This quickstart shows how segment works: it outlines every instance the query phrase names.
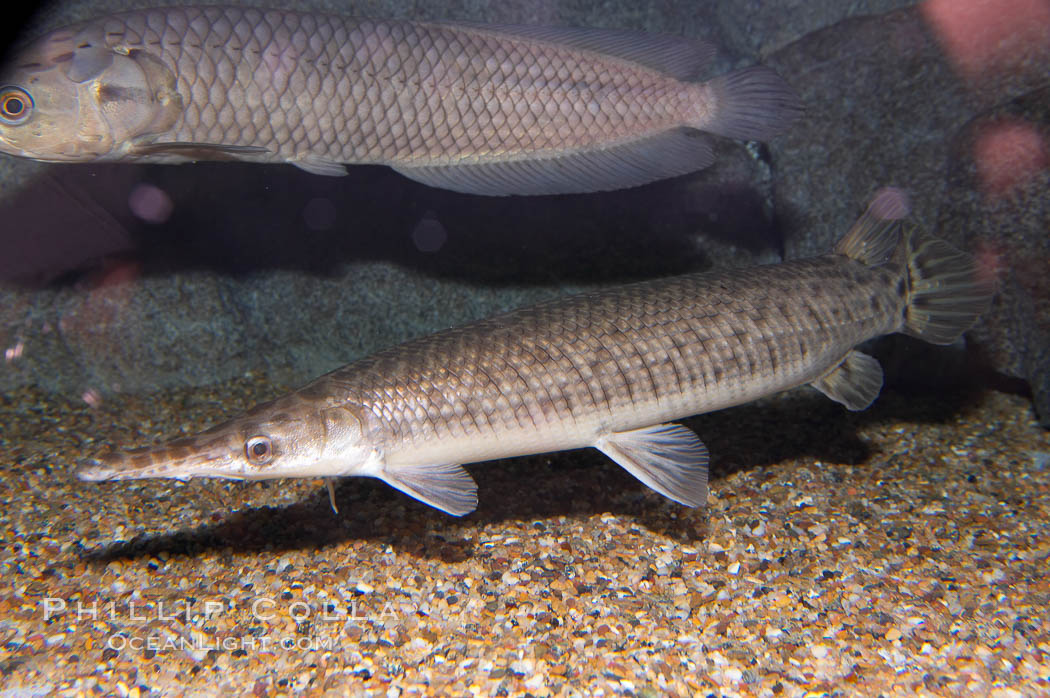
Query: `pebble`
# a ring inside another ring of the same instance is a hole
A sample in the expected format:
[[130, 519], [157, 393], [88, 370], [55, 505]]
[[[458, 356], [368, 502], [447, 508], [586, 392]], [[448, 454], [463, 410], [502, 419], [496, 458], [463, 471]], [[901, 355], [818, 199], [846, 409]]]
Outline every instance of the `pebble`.
[[[951, 418], [935, 418], [943, 406], [888, 391], [868, 413], [819, 412], [849, 438], [797, 432], [798, 419], [820, 401], [789, 411], [787, 402], [701, 417], [694, 424], [731, 468], [713, 470], [713, 495], [705, 511], [676, 507], [581, 451], [470, 467], [479, 484], [481, 509], [463, 520], [448, 517], [367, 479], [349, 479], [339, 486], [340, 514], [330, 512], [326, 493], [318, 481], [82, 483], [72, 478], [71, 465], [111, 442], [142, 444], [209, 424], [217, 411], [270, 398], [276, 387], [247, 378], [209, 390], [164, 392], [148, 400], [115, 395], [97, 409], [28, 389], [1, 397], [0, 514], [0, 626], [6, 639], [5, 687], [51, 686], [56, 694], [142, 696], [203, 680], [216, 692], [247, 695], [639, 695], [801, 696], [846, 693], [895, 696], [921, 692], [1014, 696], [1050, 694], [1050, 623], [1046, 616], [1045, 540], [1050, 540], [1050, 471], [1034, 467], [1032, 452], [1050, 453], [1050, 437], [1033, 423], [1027, 401], [993, 392], [956, 406]], [[151, 651], [112, 645], [116, 635], [185, 644]], [[44, 622], [44, 600], [64, 599], [63, 617]], [[98, 618], [76, 619], [77, 603], [100, 608]], [[26, 481], [46, 467], [52, 472], [33, 489]], [[768, 433], [768, 444], [736, 437]], [[783, 447], [791, 433], [802, 446]], [[947, 446], [966, 444], [964, 456]]]

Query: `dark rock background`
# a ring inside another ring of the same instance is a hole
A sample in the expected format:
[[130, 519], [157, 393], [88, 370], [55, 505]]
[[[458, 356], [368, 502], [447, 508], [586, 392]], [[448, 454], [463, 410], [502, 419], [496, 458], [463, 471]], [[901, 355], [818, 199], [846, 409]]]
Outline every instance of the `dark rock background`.
[[[167, 386], [208, 384], [251, 371], [266, 371], [279, 382], [298, 383], [392, 343], [519, 305], [581, 289], [706, 268], [758, 263], [822, 253], [846, 230], [875, 190], [890, 183], [911, 193], [914, 222], [978, 253], [1002, 283], [993, 311], [968, 336], [991, 369], [1029, 382], [1044, 422], [1050, 420], [1050, 368], [1048, 294], [1050, 11], [1038, 0], [1002, 0], [992, 18], [937, 0], [915, 5], [889, 0], [847, 3], [828, 1], [599, 2], [593, 0], [413, 3], [380, 0], [347, 4], [305, 3], [299, 6], [363, 15], [604, 26], [679, 33], [713, 42], [722, 49], [711, 74], [759, 61], [774, 67], [797, 89], [808, 107], [805, 117], [769, 147], [719, 140], [717, 165], [699, 174], [628, 191], [580, 196], [490, 199], [428, 189], [383, 168], [359, 167], [343, 178], [314, 177], [291, 167], [207, 163], [174, 167], [126, 165], [44, 165], [2, 157], [0, 171], [0, 391], [31, 383], [61, 392], [149, 391]], [[891, 341], [880, 350], [904, 384], [928, 372], [930, 364], [952, 363], [953, 349], [929, 353]], [[116, 2], [50, 3], [34, 18], [29, 34], [127, 6]]]

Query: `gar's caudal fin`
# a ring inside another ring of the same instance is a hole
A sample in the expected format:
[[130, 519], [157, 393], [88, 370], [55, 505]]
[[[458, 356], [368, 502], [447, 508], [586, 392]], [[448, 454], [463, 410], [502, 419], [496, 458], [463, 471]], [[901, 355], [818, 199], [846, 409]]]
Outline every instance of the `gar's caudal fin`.
[[718, 77], [705, 84], [712, 97], [710, 103], [714, 118], [694, 127], [720, 135], [741, 140], [767, 140], [785, 130], [803, 111], [802, 105], [796, 94], [776, 72], [763, 66], [754, 66]]
[[907, 262], [909, 285], [908, 300], [905, 317], [905, 333], [935, 344], [950, 344], [974, 324], [977, 319], [989, 306], [994, 289], [994, 278], [991, 273], [983, 275], [973, 257], [958, 250], [943, 240], [915, 231], [907, 238], [908, 252]]
[[892, 259], [899, 246], [903, 244], [907, 277], [907, 302], [903, 332], [935, 344], [951, 344], [988, 308], [994, 289], [994, 279], [991, 274], [982, 274], [973, 257], [958, 250], [946, 242], [916, 230], [903, 233], [900, 221], [910, 211], [907, 197], [900, 189], [886, 187], [877, 194], [865, 212], [835, 247], [835, 251], [870, 266], [882, 265]]

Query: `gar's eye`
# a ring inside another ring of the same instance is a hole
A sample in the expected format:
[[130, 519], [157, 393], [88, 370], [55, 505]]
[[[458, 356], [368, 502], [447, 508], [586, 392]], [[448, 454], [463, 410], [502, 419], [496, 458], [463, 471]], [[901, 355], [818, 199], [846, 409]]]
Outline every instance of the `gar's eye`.
[[33, 109], [34, 103], [30, 94], [21, 88], [13, 86], [5, 86], [0, 89], [0, 122], [10, 125], [17, 125], [27, 121]]
[[248, 461], [253, 465], [260, 466], [265, 465], [271, 461], [273, 457], [273, 449], [271, 440], [265, 436], [255, 436], [248, 439], [245, 444], [245, 454]]

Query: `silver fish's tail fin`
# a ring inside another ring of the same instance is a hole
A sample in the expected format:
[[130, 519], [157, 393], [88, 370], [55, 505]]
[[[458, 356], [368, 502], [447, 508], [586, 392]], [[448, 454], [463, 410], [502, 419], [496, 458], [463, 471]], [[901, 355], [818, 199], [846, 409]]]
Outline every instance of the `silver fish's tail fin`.
[[703, 85], [714, 98], [704, 102], [715, 107], [713, 116], [706, 114], [702, 124], [689, 124], [696, 128], [723, 136], [743, 140], [768, 140], [785, 130], [803, 111], [802, 103], [789, 85], [774, 70], [761, 66], [754, 66], [718, 77]]
[[908, 253], [907, 268], [909, 286], [904, 333], [935, 344], [950, 344], [975, 323], [978, 317], [988, 309], [995, 287], [994, 273], [990, 270], [982, 270], [972, 256], [961, 251], [944, 241], [918, 231], [912, 231], [906, 240]]

